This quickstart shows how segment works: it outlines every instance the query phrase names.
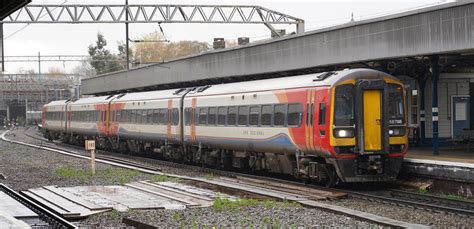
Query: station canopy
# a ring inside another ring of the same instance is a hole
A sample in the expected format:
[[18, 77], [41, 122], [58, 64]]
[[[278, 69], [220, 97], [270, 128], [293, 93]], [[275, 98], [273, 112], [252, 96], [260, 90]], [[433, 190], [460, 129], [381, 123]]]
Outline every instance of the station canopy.
[[0, 20], [2, 20], [9, 15], [20, 8], [31, 2], [31, 0], [0, 0]]

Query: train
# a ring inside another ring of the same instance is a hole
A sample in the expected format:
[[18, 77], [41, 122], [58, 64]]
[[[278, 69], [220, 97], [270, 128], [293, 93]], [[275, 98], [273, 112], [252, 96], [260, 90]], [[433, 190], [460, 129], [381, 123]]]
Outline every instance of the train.
[[403, 83], [394, 77], [381, 71], [361, 68], [291, 76], [277, 78], [164, 90], [125, 93], [71, 100], [54, 101], [44, 106], [42, 112], [42, 129], [44, 137], [50, 140], [60, 140], [67, 143], [82, 145], [86, 139], [96, 140], [96, 147], [122, 153], [143, 153], [178, 162], [198, 164], [219, 168], [287, 175], [306, 181], [320, 182], [332, 187], [341, 183], [381, 182], [396, 180], [408, 147], [405, 91]]

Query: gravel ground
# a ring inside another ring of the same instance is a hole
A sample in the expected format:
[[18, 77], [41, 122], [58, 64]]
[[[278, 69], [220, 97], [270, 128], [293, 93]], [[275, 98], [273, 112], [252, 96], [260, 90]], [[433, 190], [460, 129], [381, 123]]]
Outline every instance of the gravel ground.
[[[172, 174], [187, 176], [194, 177], [198, 177], [200, 176], [205, 177], [210, 175], [204, 172], [197, 171], [190, 169], [186, 169], [165, 165], [161, 164], [163, 163], [155, 162], [148, 158], [133, 157], [133, 161], [134, 160], [143, 164], [146, 165], [158, 167], [160, 168], [162, 172]], [[57, 146], [52, 144], [47, 141], [41, 141], [37, 139], [34, 139], [24, 134], [26, 131], [29, 135], [33, 135], [37, 137], [40, 137], [36, 128], [30, 128], [26, 130], [23, 128], [19, 128], [10, 132], [15, 135], [12, 137], [7, 137], [7, 138], [28, 143], [35, 144], [42, 144], [46, 146], [63, 147], [61, 146]], [[116, 153], [108, 153], [101, 151], [97, 152], [97, 154], [113, 155], [116, 156]], [[67, 150], [72, 150], [80, 153], [84, 153], [84, 151], [76, 150], [70, 148]], [[128, 155], [121, 155], [126, 158]], [[59, 142], [60, 141], [54, 141]]]
[[344, 207], [362, 211], [387, 217], [407, 222], [427, 225], [444, 228], [448, 227], [453, 228], [472, 228], [474, 225], [474, 218], [470, 218], [465, 216], [447, 213], [432, 212], [430, 211], [397, 206], [357, 199], [342, 199], [331, 203]]
[[152, 225], [161, 228], [167, 227], [178, 228], [186, 227], [211, 228], [247, 227], [262, 228], [294, 228], [301, 227], [305, 228], [312, 227], [343, 228], [381, 228], [380, 226], [356, 220], [352, 218], [322, 211], [315, 209], [311, 209], [300, 207], [274, 207], [252, 206], [231, 210], [216, 210], [212, 208], [198, 208], [182, 210], [167, 210], [133, 211], [122, 215], [125, 217]]

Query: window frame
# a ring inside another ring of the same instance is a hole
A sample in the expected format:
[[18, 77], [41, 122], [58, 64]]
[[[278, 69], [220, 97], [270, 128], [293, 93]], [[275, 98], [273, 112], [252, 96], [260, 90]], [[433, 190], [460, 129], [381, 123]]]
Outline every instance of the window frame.
[[[287, 118], [288, 104], [284, 104], [280, 103], [278, 104], [274, 104], [273, 107], [273, 126], [276, 127], [286, 127], [287, 125]], [[276, 111], [277, 107], [281, 107], [280, 106], [284, 108], [284, 111], [282, 111], [283, 115], [284, 115], [283, 120], [283, 124], [277, 124], [275, 123], [276, 119]]]
[[[261, 114], [261, 105], [251, 105], [250, 107], [249, 105], [248, 114], [248, 126], [258, 126], [256, 127], [260, 126]], [[256, 124], [252, 124], [251, 122], [252, 112], [252, 108], [256, 108], [257, 112], [257, 120]]]
[[[213, 125], [211, 126], [216, 126], [217, 124], [217, 111], [218, 111], [217, 107], [208, 107], [207, 112], [208, 112], [207, 115], [207, 125], [209, 126]], [[214, 118], [214, 123], [210, 123], [211, 111], [211, 109], [215, 110], [215, 113], [213, 114]]]
[[[300, 127], [302, 123], [304, 112], [304, 108], [302, 104], [300, 103], [288, 103], [287, 108], [286, 121], [286, 125], [290, 127]], [[294, 105], [298, 106], [298, 113], [299, 115], [297, 124], [290, 124], [290, 106], [291, 106]]]
[[[195, 123], [200, 126], [206, 126], [207, 124], [208, 111], [208, 107], [200, 107], [196, 108], [198, 109], [197, 115], [198, 117], [197, 121], [199, 122]], [[200, 116], [205, 116], [204, 118]], [[203, 110], [204, 112], [204, 113], [202, 112]]]
[[[238, 106], [237, 113], [237, 125], [240, 126], [249, 126], [249, 107], [248, 105], [244, 105], [242, 106]], [[240, 118], [241, 114], [240, 115], [241, 108], [246, 110], [245, 117], [245, 124], [241, 124], [240, 122]]]
[[[231, 126], [237, 126], [238, 109], [238, 106], [228, 106], [227, 108], [227, 112], [226, 125]], [[230, 109], [235, 109], [234, 114], [233, 112], [234, 117], [233, 124], [231, 124], [230, 125], [229, 120], [232, 120], [228, 117], [231, 115], [230, 111], [232, 110]]]

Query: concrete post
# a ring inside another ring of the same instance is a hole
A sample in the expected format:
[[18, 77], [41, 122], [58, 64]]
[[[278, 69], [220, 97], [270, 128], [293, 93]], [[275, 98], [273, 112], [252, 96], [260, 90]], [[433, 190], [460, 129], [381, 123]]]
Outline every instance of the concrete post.
[[306, 22], [302, 21], [298, 23], [297, 22], [296, 29], [296, 33], [299, 34], [304, 33], [305, 31], [305, 23]]
[[438, 128], [438, 81], [440, 72], [439, 63], [439, 56], [435, 55], [431, 57], [431, 61], [432, 83], [432, 120], [433, 126], [432, 124], [433, 130], [432, 144], [433, 146], [432, 151], [433, 155], [439, 155], [439, 149]]

